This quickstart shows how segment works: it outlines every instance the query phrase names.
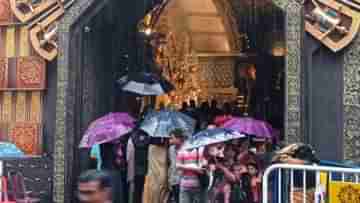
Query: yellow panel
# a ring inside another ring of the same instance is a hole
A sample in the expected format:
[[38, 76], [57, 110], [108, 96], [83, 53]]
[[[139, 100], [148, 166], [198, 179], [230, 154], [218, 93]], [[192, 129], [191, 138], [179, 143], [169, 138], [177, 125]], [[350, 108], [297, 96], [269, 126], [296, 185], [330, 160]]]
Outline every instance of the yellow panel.
[[12, 113], [12, 92], [4, 92], [3, 99], [3, 113], [2, 117], [5, 122], [9, 122], [11, 121]]
[[6, 56], [9, 57], [15, 57], [16, 53], [15, 48], [16, 45], [15, 40], [15, 27], [8, 27], [6, 33]]
[[32, 91], [31, 101], [31, 105], [30, 120], [33, 122], [37, 122], [41, 123], [42, 108], [42, 95], [40, 91], [34, 91], [33, 93]]
[[26, 93], [24, 92], [17, 92], [16, 95], [17, 95], [16, 98], [16, 122], [22, 122], [26, 120]]
[[331, 181], [330, 184], [329, 193], [330, 203], [358, 203], [360, 199], [360, 184], [341, 182]]
[[19, 52], [20, 56], [28, 56], [30, 55], [30, 51], [29, 34], [28, 29], [25, 27], [21, 27], [20, 30], [20, 39]]
[[321, 172], [320, 175], [320, 182], [324, 187], [325, 185], [325, 189], [328, 183], [328, 173], [324, 172]]

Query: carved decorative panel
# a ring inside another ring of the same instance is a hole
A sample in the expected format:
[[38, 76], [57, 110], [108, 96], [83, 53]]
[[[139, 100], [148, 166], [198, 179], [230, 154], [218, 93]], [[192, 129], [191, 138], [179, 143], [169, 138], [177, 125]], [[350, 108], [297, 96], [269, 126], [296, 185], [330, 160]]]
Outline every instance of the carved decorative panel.
[[234, 60], [225, 59], [220, 57], [211, 57], [207, 58], [202, 58], [199, 66], [199, 74], [200, 84], [202, 88], [229, 88], [233, 86], [234, 76], [233, 78], [234, 68]]
[[11, 11], [10, 4], [9, 0], [0, 0], [0, 25], [8, 24], [13, 22], [14, 18]]
[[28, 155], [39, 155], [41, 152], [40, 148], [40, 144], [41, 128], [39, 123], [23, 122], [18, 122], [16, 123], [12, 123], [10, 128], [9, 137], [10, 141], [15, 144], [21, 149]]
[[36, 57], [21, 57], [17, 59], [17, 64], [16, 83], [16, 87], [19, 88], [35, 88], [44, 89], [45, 87], [45, 70], [46, 64], [44, 60], [40, 58]]
[[3, 88], [7, 88], [8, 86], [8, 62], [6, 58], [0, 58], [0, 89]]

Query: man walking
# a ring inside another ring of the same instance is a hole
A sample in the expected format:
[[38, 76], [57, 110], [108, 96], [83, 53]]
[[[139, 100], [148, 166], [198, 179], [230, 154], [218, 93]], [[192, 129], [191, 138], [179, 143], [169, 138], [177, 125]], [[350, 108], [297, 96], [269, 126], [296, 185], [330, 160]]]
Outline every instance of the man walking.
[[112, 203], [112, 188], [111, 176], [106, 172], [104, 171], [90, 170], [81, 174], [78, 180], [78, 198], [81, 203]]

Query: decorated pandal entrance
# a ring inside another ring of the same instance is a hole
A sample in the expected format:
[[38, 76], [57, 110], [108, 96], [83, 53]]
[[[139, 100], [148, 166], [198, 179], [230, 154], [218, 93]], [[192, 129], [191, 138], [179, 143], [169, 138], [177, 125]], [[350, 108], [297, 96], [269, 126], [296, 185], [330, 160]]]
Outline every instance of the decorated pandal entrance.
[[[162, 11], [155, 26], [144, 30], [145, 34], [156, 32], [162, 37], [157, 38], [151, 42], [154, 52], [156, 63], [160, 70], [161, 74], [174, 84], [175, 90], [166, 95], [158, 96], [156, 100], [157, 107], [165, 105], [181, 109], [182, 103], [194, 100], [199, 105], [204, 102], [217, 101], [220, 106], [225, 103], [230, 103], [242, 116], [257, 111], [261, 119], [276, 117], [282, 121], [284, 93], [283, 79], [284, 75], [284, 59], [285, 51], [283, 13], [270, 2], [255, 6], [245, 0], [241, 2], [243, 9], [240, 13], [232, 12], [230, 3], [226, 1], [214, 1], [208, 0], [196, 1], [186, 0], [178, 1], [174, 0], [169, 2]], [[271, 109], [277, 112], [272, 114]], [[146, 24], [146, 17], [143, 23]]]

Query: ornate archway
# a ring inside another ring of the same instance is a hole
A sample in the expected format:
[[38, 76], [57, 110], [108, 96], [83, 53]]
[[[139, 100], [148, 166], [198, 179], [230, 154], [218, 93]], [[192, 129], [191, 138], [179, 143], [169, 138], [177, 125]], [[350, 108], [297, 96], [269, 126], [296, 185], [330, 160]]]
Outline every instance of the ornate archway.
[[[68, 170], [66, 154], [71, 153], [76, 149], [72, 139], [74, 136], [74, 128], [76, 127], [73, 122], [76, 116], [73, 112], [75, 111], [75, 99], [74, 90], [76, 87], [75, 78], [71, 78], [72, 72], [76, 71], [72, 63], [70, 55], [70, 31], [75, 24], [80, 22], [84, 24], [98, 12], [107, 2], [106, 0], [102, 1], [88, 0], [77, 0], [74, 4], [68, 11], [62, 20], [59, 26], [59, 49], [57, 77], [57, 95], [56, 118], [56, 125], [54, 151], [54, 201], [58, 203], [65, 202], [65, 183], [66, 185], [65, 177], [72, 172]], [[285, 138], [287, 142], [294, 142], [303, 140], [302, 133], [302, 127], [301, 102], [302, 98], [301, 89], [301, 40], [303, 31], [302, 26], [302, 5], [298, 2], [294, 0], [277, 0], [273, 2], [286, 13], [286, 44], [287, 48], [286, 57], [286, 75], [285, 79], [286, 87]], [[90, 8], [92, 11], [89, 15]]]

